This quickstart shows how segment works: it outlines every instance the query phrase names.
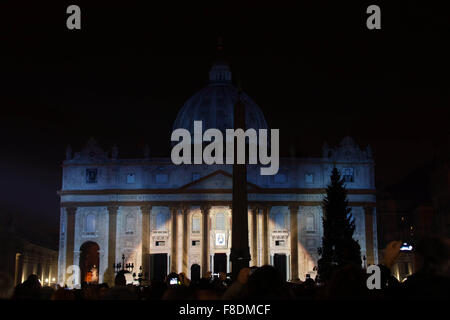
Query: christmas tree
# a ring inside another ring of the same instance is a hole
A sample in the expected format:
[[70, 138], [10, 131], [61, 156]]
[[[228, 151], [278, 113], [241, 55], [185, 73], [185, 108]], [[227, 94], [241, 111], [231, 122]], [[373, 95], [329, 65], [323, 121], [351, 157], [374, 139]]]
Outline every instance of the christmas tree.
[[351, 208], [348, 207], [347, 192], [346, 188], [338, 170], [334, 168], [331, 175], [331, 182], [326, 191], [327, 193], [323, 201], [323, 209], [324, 213], [323, 220], [323, 231], [322, 246], [318, 251], [321, 257], [318, 262], [318, 270], [319, 278], [323, 281], [328, 281], [335, 270], [350, 264], [361, 267], [361, 256], [360, 247], [357, 241], [352, 238], [355, 230], [355, 224], [351, 212]]

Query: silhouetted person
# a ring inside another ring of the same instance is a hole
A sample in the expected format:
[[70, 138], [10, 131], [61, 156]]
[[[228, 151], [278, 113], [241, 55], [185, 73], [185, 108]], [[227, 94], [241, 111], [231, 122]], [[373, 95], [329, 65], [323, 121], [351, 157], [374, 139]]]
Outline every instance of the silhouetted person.
[[281, 274], [274, 267], [269, 265], [265, 265], [254, 270], [248, 278], [246, 292], [244, 295], [244, 298], [251, 299], [288, 299], [293, 298], [285, 285], [285, 281], [281, 280]]
[[338, 270], [336, 270], [328, 284], [328, 298], [333, 300], [340, 299], [369, 299], [369, 292], [366, 284], [367, 276], [363, 269], [353, 264], [348, 264], [348, 265]]
[[40, 295], [41, 285], [38, 279], [37, 275], [31, 274], [27, 279], [27, 280], [17, 286], [16, 287], [14, 291], [13, 298], [13, 299], [18, 300], [36, 300], [40, 299]]
[[53, 295], [55, 291], [52, 287], [46, 286], [45, 286], [41, 288], [40, 293], [40, 299], [43, 300], [50, 300]]
[[183, 285], [178, 285], [180, 286], [172, 286], [167, 289], [163, 295], [162, 300], [192, 300], [194, 296], [191, 288], [188, 287]]
[[151, 283], [150, 287], [146, 291], [146, 298], [149, 300], [160, 300], [162, 297], [167, 287], [165, 282], [158, 280], [153, 280]]
[[438, 299], [446, 299], [450, 298], [450, 239], [430, 237], [424, 239], [418, 243], [415, 252], [418, 259], [418, 263], [422, 265], [419, 271], [408, 277], [406, 281], [402, 285], [401, 293], [403, 298]]
[[126, 281], [125, 272], [122, 270], [118, 272], [115, 278], [115, 286], [126, 286]]
[[178, 276], [179, 276], [179, 279], [181, 283], [181, 285], [183, 285], [187, 287], [190, 286], [191, 281], [190, 280], [185, 274], [186, 273], [181, 272]]
[[73, 290], [68, 290], [65, 288], [58, 288], [53, 294], [53, 295], [51, 298], [51, 300], [67, 300], [72, 301], [70, 300], [75, 300], [75, 296]]
[[121, 270], [117, 274], [115, 278], [115, 286], [106, 292], [103, 297], [103, 300], [137, 300], [138, 296], [136, 292], [132, 286], [127, 286], [126, 283], [125, 271]]

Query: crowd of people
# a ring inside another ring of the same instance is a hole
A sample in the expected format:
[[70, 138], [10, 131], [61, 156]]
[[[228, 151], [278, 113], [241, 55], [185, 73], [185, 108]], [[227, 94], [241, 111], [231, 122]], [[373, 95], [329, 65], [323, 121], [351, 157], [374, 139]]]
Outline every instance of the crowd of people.
[[91, 284], [83, 283], [79, 289], [70, 289], [63, 287], [42, 286], [36, 275], [30, 275], [27, 280], [13, 288], [8, 278], [4, 275], [0, 275], [0, 298], [18, 300], [174, 300], [291, 300], [364, 299], [403, 299], [407, 298], [450, 299], [450, 243], [448, 239], [431, 238], [423, 241], [418, 245], [415, 251], [421, 267], [417, 272], [409, 276], [406, 281], [400, 282], [392, 276], [390, 270], [400, 252], [401, 243], [396, 241], [389, 243], [385, 250], [383, 263], [379, 265], [381, 272], [381, 289], [368, 289], [367, 280], [370, 275], [362, 267], [351, 265], [338, 267], [330, 280], [325, 282], [308, 278], [303, 282], [297, 279], [289, 282], [282, 280], [278, 271], [269, 265], [241, 269], [234, 283], [224, 272], [213, 277], [210, 272], [206, 277], [192, 281], [183, 274], [172, 273], [167, 276], [165, 281], [153, 281], [148, 285], [137, 285], [127, 284], [125, 273], [120, 271], [116, 276], [114, 286], [110, 287], [106, 284]]

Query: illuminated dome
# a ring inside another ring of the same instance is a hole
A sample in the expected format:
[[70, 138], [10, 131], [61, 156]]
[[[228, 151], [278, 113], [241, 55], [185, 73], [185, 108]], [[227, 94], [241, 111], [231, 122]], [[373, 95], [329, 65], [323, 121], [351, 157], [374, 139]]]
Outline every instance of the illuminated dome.
[[[205, 87], [188, 99], [178, 114], [174, 124], [173, 129], [184, 128], [189, 130], [193, 135], [193, 124], [195, 120], [203, 120], [203, 130], [210, 128], [216, 128], [225, 133], [225, 129], [232, 129], [234, 120], [233, 112], [235, 103], [238, 97], [238, 89], [231, 84], [231, 72], [228, 65], [224, 62], [220, 61], [214, 63], [209, 74], [209, 85]], [[241, 99], [245, 105], [246, 109], [246, 128], [261, 129], [268, 129], [266, 121], [261, 110], [251, 98], [243, 92], [241, 92]]]

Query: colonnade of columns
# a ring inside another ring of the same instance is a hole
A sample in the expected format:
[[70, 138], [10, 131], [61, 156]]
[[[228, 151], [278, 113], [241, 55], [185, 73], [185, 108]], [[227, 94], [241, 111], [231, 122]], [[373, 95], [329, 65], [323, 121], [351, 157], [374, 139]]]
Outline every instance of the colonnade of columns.
[[[188, 275], [189, 268], [189, 241], [188, 219], [190, 207], [178, 206], [170, 206], [172, 226], [171, 241], [171, 258], [170, 271], [178, 273], [178, 258], [181, 253], [181, 271]], [[250, 213], [250, 228], [251, 265], [257, 266], [269, 264], [269, 244], [268, 223], [270, 206], [252, 206]], [[289, 206], [290, 214], [290, 254], [288, 263], [290, 264], [290, 279], [295, 279], [299, 277], [298, 236], [298, 223], [299, 205], [294, 204]], [[210, 260], [210, 204], [200, 205], [202, 234], [201, 243], [201, 271], [203, 277], [212, 267]], [[114, 271], [112, 266], [116, 261], [116, 235], [118, 206], [108, 206], [109, 221], [108, 226], [109, 235], [108, 244], [108, 267], [104, 279], [108, 282], [112, 282], [114, 278]], [[150, 233], [150, 221], [151, 205], [144, 205], [140, 207], [142, 214], [142, 230], [141, 263], [146, 279], [149, 275]], [[75, 215], [77, 207], [66, 207], [67, 223], [65, 254], [66, 272], [68, 267], [74, 264]], [[365, 207], [365, 222], [367, 261], [368, 265], [374, 262], [373, 207]], [[179, 214], [181, 214], [181, 252], [179, 252], [177, 243], [180, 236], [177, 232]], [[66, 274], [66, 279], [70, 275]]]

